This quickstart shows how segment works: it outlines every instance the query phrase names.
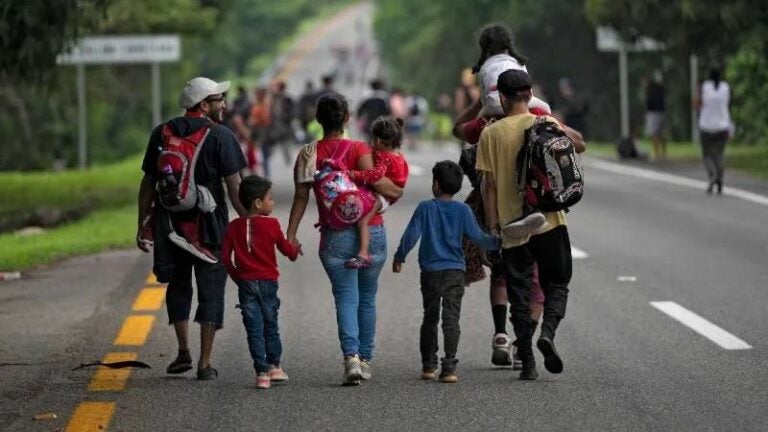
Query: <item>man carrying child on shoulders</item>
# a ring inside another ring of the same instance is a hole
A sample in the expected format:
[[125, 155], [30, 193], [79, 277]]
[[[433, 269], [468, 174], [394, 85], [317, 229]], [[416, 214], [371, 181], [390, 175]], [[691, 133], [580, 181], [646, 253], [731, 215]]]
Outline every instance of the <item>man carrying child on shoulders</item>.
[[[545, 296], [543, 322], [537, 346], [544, 356], [546, 369], [552, 373], [561, 373], [564, 365], [554, 346], [555, 332], [565, 313], [572, 268], [569, 236], [563, 211], [543, 213], [548, 224], [539, 232], [521, 237], [511, 237], [508, 233], [502, 232], [502, 255], [512, 322], [517, 340], [518, 353], [524, 365], [519, 379], [533, 380], [538, 377], [532, 347], [533, 328], [529, 305], [533, 277], [534, 265], [538, 264], [540, 283]], [[500, 228], [523, 215], [523, 198], [518, 194], [516, 160], [525, 139], [525, 131], [533, 125], [536, 116], [529, 113], [528, 104], [531, 97], [532, 80], [527, 73], [519, 70], [507, 70], [499, 76], [498, 82], [501, 104], [506, 116], [485, 128], [480, 138], [476, 166], [477, 170], [484, 173], [482, 191], [487, 225], [493, 233], [500, 233]], [[549, 117], [552, 123], [561, 128], [554, 118]]]

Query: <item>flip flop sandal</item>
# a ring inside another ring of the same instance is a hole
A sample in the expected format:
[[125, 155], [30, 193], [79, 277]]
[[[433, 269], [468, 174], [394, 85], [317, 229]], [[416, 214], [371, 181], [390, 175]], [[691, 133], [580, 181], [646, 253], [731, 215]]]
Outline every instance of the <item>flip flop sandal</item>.
[[188, 371], [192, 369], [192, 360], [189, 354], [185, 355], [179, 354], [175, 360], [167, 367], [166, 372], [169, 374], [180, 374]]
[[214, 380], [217, 378], [218, 374], [217, 370], [211, 366], [208, 366], [204, 368], [197, 371], [197, 380]]

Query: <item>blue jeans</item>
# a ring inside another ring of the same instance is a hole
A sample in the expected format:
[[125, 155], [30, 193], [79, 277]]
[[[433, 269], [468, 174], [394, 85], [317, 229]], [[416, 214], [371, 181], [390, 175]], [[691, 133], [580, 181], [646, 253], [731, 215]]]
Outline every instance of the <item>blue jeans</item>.
[[282, 346], [279, 335], [278, 322], [278, 312], [280, 301], [277, 295], [278, 285], [277, 281], [258, 280], [242, 281], [236, 281], [238, 288], [238, 294], [243, 321], [246, 330], [249, 349], [257, 373], [263, 373], [268, 371], [270, 365], [279, 365], [281, 360]]
[[357, 228], [353, 227], [340, 231], [326, 230], [322, 231], [319, 255], [324, 268], [330, 280], [335, 303], [339, 339], [343, 356], [359, 355], [362, 360], [371, 360], [373, 356], [376, 318], [376, 297], [379, 275], [386, 260], [387, 249], [386, 244], [386, 234], [383, 225], [370, 227], [370, 246], [369, 251], [373, 264], [368, 268], [357, 270], [344, 268], [345, 261], [356, 256], [359, 248], [359, 237]]

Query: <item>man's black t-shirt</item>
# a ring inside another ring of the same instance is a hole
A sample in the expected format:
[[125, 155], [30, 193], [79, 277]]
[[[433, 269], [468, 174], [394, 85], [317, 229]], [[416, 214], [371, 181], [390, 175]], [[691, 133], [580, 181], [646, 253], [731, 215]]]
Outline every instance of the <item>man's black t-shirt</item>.
[[664, 86], [655, 82], [651, 82], [647, 87], [646, 92], [646, 107], [647, 111], [661, 112], [665, 111], [665, 91]]
[[[195, 180], [198, 185], [208, 188], [211, 192], [217, 204], [215, 211], [202, 217], [202, 242], [216, 250], [220, 248], [229, 219], [224, 188], [222, 182], [223, 178], [238, 172], [246, 166], [246, 162], [237, 140], [231, 130], [221, 125], [214, 123], [207, 118], [186, 116], [174, 118], [168, 122], [176, 136], [186, 136], [205, 126], [212, 127], [207, 139], [202, 144], [195, 171]], [[147, 147], [142, 165], [142, 171], [151, 178], [156, 179], [159, 174], [157, 163], [162, 145], [162, 124], [153, 130]], [[161, 206], [156, 205], [157, 219], [166, 215], [165, 211]]]
[[365, 133], [370, 133], [370, 127], [375, 120], [381, 116], [385, 116], [390, 114], [388, 96], [383, 92], [376, 92], [374, 95], [364, 100], [358, 109], [357, 116], [363, 120]]

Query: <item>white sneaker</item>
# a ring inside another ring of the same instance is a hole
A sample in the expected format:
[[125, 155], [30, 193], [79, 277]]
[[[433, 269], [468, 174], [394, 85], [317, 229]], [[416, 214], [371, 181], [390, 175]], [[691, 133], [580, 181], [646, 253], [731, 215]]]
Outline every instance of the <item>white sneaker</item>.
[[536, 233], [542, 229], [547, 223], [546, 219], [543, 213], [537, 211], [519, 218], [507, 224], [502, 228], [502, 232], [508, 237], [517, 238], [524, 237]]
[[501, 333], [497, 333], [494, 337], [492, 343], [492, 350], [493, 348], [491, 363], [496, 366], [508, 366], [512, 365], [512, 360], [510, 356], [510, 340], [507, 334]]
[[365, 360], [361, 360], [361, 376], [362, 380], [370, 380], [371, 378], [371, 366], [370, 361]]
[[355, 355], [348, 358], [344, 361], [344, 366], [343, 385], [348, 386], [355, 386], [360, 384], [360, 380], [363, 379], [362, 374], [361, 366], [361, 362], [358, 356]]

